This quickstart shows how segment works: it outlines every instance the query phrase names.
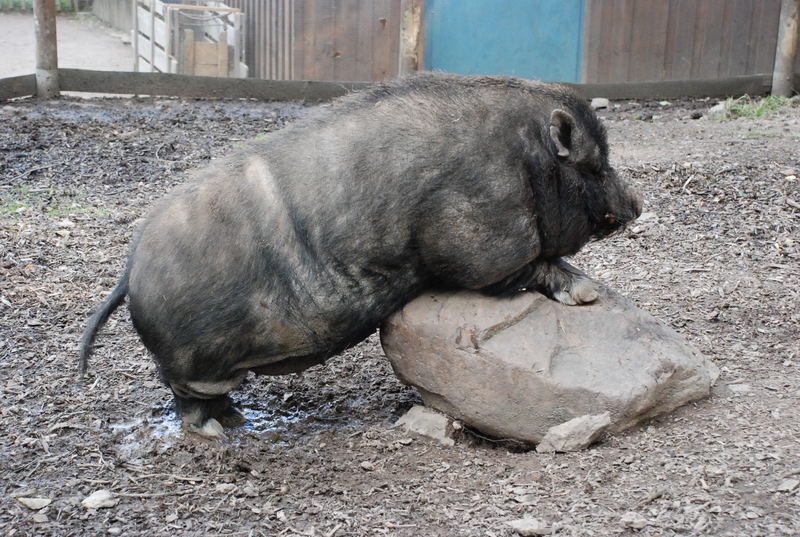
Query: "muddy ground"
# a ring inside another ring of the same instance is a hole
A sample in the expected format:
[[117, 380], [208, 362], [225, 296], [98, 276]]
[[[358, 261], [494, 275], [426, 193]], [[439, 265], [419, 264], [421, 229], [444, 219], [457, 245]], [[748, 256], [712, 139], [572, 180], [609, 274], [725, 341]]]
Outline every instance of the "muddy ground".
[[[0, 530], [5, 535], [68, 535], [503, 536], [515, 534], [505, 522], [531, 515], [552, 526], [558, 536], [627, 535], [767, 536], [800, 534], [800, 262], [800, 107], [764, 119], [692, 120], [692, 112], [706, 110], [714, 101], [671, 103], [625, 103], [604, 115], [617, 169], [643, 191], [649, 218], [613, 239], [589, 245], [573, 262], [617, 289], [683, 334], [722, 369], [712, 396], [626, 433], [610, 436], [586, 452], [544, 455], [468, 435], [449, 449], [391, 427], [394, 420], [419, 399], [394, 377], [375, 337], [301, 376], [252, 378], [237, 395], [251, 421], [220, 443], [184, 435], [172, 414], [169, 392], [157, 382], [153, 364], [132, 329], [125, 308], [119, 309], [100, 336], [85, 387], [76, 382], [76, 350], [84, 321], [120, 275], [135, 221], [170, 187], [187, 179], [186, 171], [304, 113], [302, 105], [166, 100], [65, 100], [53, 103], [17, 102], [0, 106]], [[101, 488], [113, 491], [118, 502], [115, 507], [87, 510], [80, 501]], [[42, 497], [53, 501], [37, 512], [20, 503], [18, 497]]]

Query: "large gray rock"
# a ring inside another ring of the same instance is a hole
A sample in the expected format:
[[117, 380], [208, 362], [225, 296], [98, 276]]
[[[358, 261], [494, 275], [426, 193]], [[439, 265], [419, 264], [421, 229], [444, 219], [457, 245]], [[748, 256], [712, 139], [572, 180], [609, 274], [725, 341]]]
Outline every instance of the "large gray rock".
[[581, 416], [610, 413], [609, 431], [619, 431], [708, 394], [719, 370], [674, 331], [608, 288], [600, 287], [598, 300], [591, 305], [565, 306], [530, 291], [504, 300], [470, 292], [427, 294], [416, 299], [386, 321], [381, 330], [382, 345], [397, 375], [406, 383], [417, 387], [426, 405], [446, 413], [489, 435], [539, 443], [550, 428]]

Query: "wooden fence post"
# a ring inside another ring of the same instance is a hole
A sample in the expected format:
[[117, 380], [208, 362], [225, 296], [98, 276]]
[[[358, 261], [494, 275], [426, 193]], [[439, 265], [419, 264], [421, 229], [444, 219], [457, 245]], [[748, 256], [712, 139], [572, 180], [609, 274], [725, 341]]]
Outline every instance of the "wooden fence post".
[[424, 69], [424, 37], [423, 32], [424, 0], [401, 0], [400, 53], [398, 75], [402, 76]]
[[36, 96], [43, 99], [50, 99], [59, 96], [59, 81], [57, 51], [56, 16], [56, 0], [34, 0], [34, 22], [36, 38]]
[[794, 64], [798, 48], [798, 40], [800, 40], [800, 0], [782, 0], [778, 36], [772, 82], [771, 95], [787, 97], [792, 94]]

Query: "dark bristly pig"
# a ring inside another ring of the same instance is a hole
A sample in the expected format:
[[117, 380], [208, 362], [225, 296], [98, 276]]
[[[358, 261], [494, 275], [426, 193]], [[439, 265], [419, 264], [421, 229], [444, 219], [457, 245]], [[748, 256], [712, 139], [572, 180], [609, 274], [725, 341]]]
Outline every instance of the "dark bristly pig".
[[250, 371], [273, 375], [301, 371], [363, 340], [387, 317], [428, 288], [468, 288], [501, 295], [536, 289], [565, 304], [589, 303], [597, 297], [594, 283], [564, 266], [559, 258], [576, 253], [585, 243], [616, 231], [641, 214], [641, 199], [610, 167], [605, 130], [586, 103], [564, 86], [500, 77], [469, 77], [441, 74], [423, 74], [375, 86], [320, 108], [289, 127], [269, 135], [201, 171], [157, 204], [136, 235], [125, 272], [116, 288], [88, 322], [79, 355], [83, 372], [97, 331], [127, 295], [134, 326], [156, 361], [163, 381], [173, 390], [177, 409], [189, 429], [207, 436], [221, 436], [223, 426], [242, 420], [228, 395]]

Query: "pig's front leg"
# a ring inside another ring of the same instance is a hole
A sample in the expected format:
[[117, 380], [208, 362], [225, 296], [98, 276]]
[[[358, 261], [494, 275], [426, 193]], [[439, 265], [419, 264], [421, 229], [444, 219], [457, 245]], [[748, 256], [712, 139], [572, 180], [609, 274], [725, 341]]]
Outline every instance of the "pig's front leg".
[[525, 266], [502, 280], [482, 289], [486, 293], [492, 295], [509, 295], [525, 290], [538, 290], [550, 298], [567, 305], [575, 305], [593, 302], [598, 297], [597, 284], [570, 265], [559, 258], [552, 260], [537, 260]]

